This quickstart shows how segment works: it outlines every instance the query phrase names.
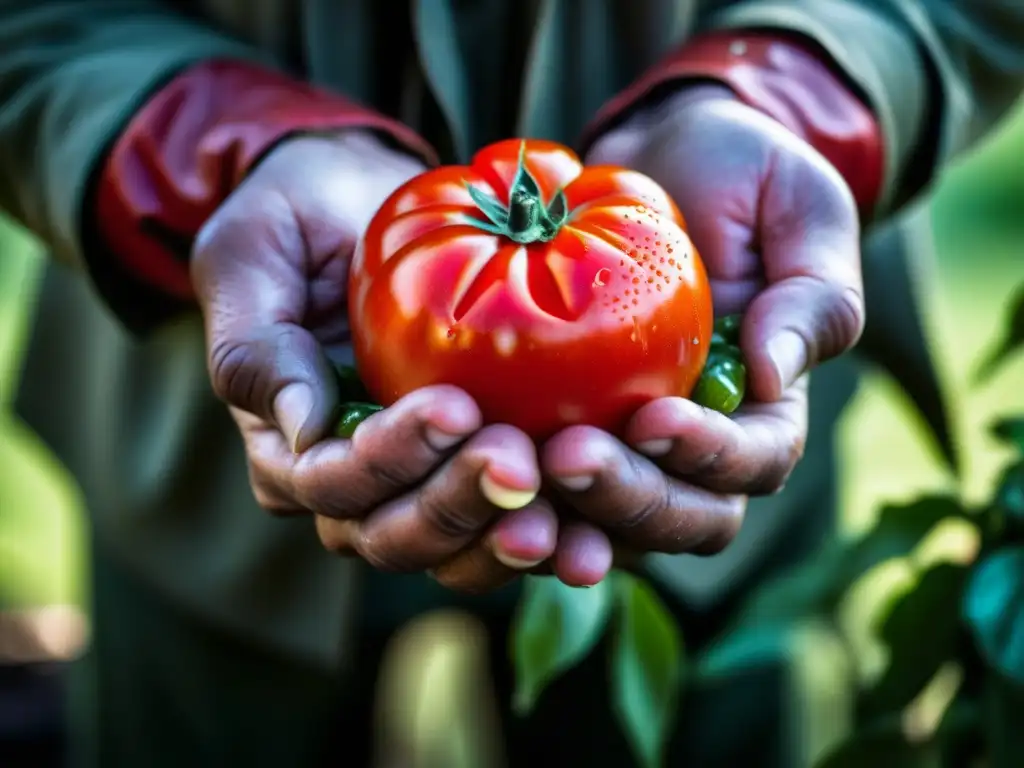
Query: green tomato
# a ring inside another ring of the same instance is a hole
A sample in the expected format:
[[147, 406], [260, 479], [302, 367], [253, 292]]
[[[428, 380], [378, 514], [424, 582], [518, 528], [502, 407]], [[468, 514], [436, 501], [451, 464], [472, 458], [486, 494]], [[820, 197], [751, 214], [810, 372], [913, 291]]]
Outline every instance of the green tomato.
[[707, 363], [691, 397], [693, 401], [705, 407], [727, 414], [734, 412], [742, 402], [745, 395], [746, 383], [746, 367], [738, 357], [720, 353], [712, 353], [709, 357]]
[[721, 346], [739, 347], [740, 329], [742, 321], [742, 316], [735, 314], [721, 317], [715, 320], [711, 342], [712, 347]]
[[383, 410], [382, 406], [370, 403], [350, 402], [342, 405], [341, 415], [335, 428], [335, 435], [349, 440], [360, 424], [375, 413]]
[[335, 366], [340, 397], [342, 401], [360, 401], [369, 400], [370, 398], [355, 368], [349, 365]]

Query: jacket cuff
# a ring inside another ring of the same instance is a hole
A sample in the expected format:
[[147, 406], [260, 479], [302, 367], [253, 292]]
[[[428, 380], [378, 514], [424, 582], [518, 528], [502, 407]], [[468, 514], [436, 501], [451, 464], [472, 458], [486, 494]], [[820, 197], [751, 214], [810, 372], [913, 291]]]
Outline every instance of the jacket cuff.
[[[115, 142], [97, 175], [92, 207], [102, 248], [117, 264], [105, 265], [136, 286], [140, 295], [158, 295], [172, 303], [189, 302], [193, 297], [188, 265], [191, 243], [205, 221], [272, 147], [292, 134], [358, 128], [376, 131], [429, 164], [437, 163], [433, 149], [411, 129], [338, 95], [327, 93], [274, 71], [246, 62], [217, 60], [197, 64], [178, 75], [144, 104]], [[121, 295], [129, 296], [134, 292], [122, 285]]]
[[773, 118], [814, 147], [840, 172], [852, 191], [863, 216], [873, 213], [882, 191], [885, 168], [884, 148], [880, 126], [873, 112], [831, 66], [825, 53], [809, 40], [794, 35], [737, 30], [710, 33], [694, 38], [649, 70], [637, 82], [605, 105], [583, 134], [585, 147], [628, 115], [667, 87], [677, 86], [688, 81], [717, 81], [729, 87], [741, 101]]

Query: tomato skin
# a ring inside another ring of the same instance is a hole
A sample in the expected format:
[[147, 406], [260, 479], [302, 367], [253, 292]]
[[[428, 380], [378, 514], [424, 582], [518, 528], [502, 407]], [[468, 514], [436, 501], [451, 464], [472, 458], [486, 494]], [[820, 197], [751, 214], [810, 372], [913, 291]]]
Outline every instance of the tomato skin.
[[[611, 167], [584, 167], [572, 150], [552, 142], [508, 140], [483, 149], [469, 166], [450, 166], [428, 171], [399, 188], [376, 213], [354, 256], [349, 285], [355, 362], [367, 391], [385, 407], [420, 387], [443, 383], [461, 387], [477, 400], [487, 423], [508, 423], [541, 440], [572, 424], [588, 424], [619, 434], [637, 408], [657, 397], [690, 395], [705, 364], [713, 328], [711, 293], [704, 265], [687, 235], [683, 216], [657, 183], [634, 171]], [[549, 242], [518, 243], [478, 225], [484, 219], [466, 184], [508, 206], [521, 152], [545, 204], [563, 188], [570, 215]]]

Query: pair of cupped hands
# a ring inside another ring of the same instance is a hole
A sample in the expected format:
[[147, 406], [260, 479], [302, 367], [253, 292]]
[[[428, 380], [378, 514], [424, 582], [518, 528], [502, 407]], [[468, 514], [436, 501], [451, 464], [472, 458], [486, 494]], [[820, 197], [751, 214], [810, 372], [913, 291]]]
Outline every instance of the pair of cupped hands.
[[356, 555], [383, 571], [428, 572], [446, 587], [478, 593], [501, 587], [525, 572], [552, 574], [570, 586], [594, 585], [613, 567], [650, 552], [712, 554], [724, 548], [741, 528], [748, 497], [780, 491], [803, 452], [807, 431], [807, 372], [855, 344], [863, 325], [858, 216], [852, 195], [837, 171], [807, 143], [715, 85], [685, 89], [617, 126], [594, 144], [584, 162], [629, 167], [657, 179], [683, 210], [710, 277], [716, 314], [744, 313], [740, 339], [749, 375], [748, 402], [729, 418], [679, 397], [656, 400], [638, 410], [620, 439], [595, 428], [573, 425], [539, 446], [511, 425], [485, 425], [471, 396], [451, 385], [416, 391], [362, 423], [351, 440], [330, 437], [339, 397], [333, 364], [351, 359], [346, 301], [349, 262], [359, 237], [380, 204], [403, 182], [425, 170], [419, 162], [361, 131], [292, 138], [276, 147], [213, 215], [197, 238], [191, 269], [206, 328], [210, 373], [214, 391], [228, 404], [243, 436], [253, 492], [260, 506], [276, 515], [313, 514], [320, 541], [331, 552]]

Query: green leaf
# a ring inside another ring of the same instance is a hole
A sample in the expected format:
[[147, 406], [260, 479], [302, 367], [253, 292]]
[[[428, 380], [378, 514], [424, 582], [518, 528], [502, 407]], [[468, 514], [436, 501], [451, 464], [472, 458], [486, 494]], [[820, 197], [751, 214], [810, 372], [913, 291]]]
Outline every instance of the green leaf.
[[940, 745], [948, 764], [958, 765], [958, 762], [949, 762], [952, 757], [973, 750], [983, 722], [981, 708], [976, 698], [970, 697], [961, 691], [950, 703], [942, 717], [935, 734], [935, 739]]
[[747, 625], [761, 623], [785, 622], [807, 616], [829, 614], [848, 587], [843, 568], [843, 558], [848, 557], [847, 548], [838, 542], [825, 547], [813, 558], [790, 569], [756, 589], [742, 609], [738, 624]]
[[829, 615], [849, 588], [869, 570], [888, 559], [909, 555], [938, 523], [949, 518], [965, 518], [968, 514], [956, 499], [948, 496], [927, 496], [905, 505], [887, 505], [881, 510], [876, 525], [861, 538], [847, 542], [835, 542], [825, 547], [813, 559], [794, 568], [757, 590], [743, 610], [743, 622], [787, 620], [809, 615]]
[[901, 557], [910, 554], [935, 527], [942, 520], [969, 518], [969, 513], [955, 497], [940, 495], [922, 497], [903, 505], [885, 505], [880, 512], [877, 524], [869, 534], [861, 540], [858, 547], [856, 569], [862, 574], [872, 567], [894, 557]]
[[619, 613], [611, 659], [611, 692], [613, 709], [640, 765], [644, 768], [657, 768], [663, 764], [664, 754], [674, 721], [681, 685], [683, 645], [679, 630], [671, 614], [648, 584], [637, 577], [618, 571], [614, 576]]
[[512, 653], [516, 676], [516, 686], [512, 708], [520, 715], [526, 715], [532, 710], [545, 687], [558, 676], [577, 664], [591, 651], [600, 638], [609, 618], [612, 601], [612, 587], [607, 579], [588, 589], [578, 589], [566, 586], [553, 577], [527, 577], [512, 631]]
[[992, 377], [1007, 360], [1024, 346], [1024, 285], [1013, 298], [1007, 317], [1006, 325], [1001, 340], [995, 346], [976, 371], [975, 378], [975, 383], [982, 383]]
[[890, 652], [889, 665], [882, 677], [865, 695], [862, 703], [864, 712], [870, 716], [901, 711], [924, 689], [945, 662], [956, 656], [960, 623], [959, 612], [950, 608], [960, 603], [970, 570], [963, 565], [943, 562], [925, 571], [913, 588], [897, 596], [882, 621], [880, 635]]
[[1016, 417], [1001, 420], [994, 424], [990, 430], [993, 436], [1002, 442], [1024, 453], [1024, 417]]
[[1000, 549], [990, 554], [975, 566], [963, 600], [963, 615], [972, 633], [980, 653], [988, 665], [1004, 677], [1020, 685], [1024, 685], [1024, 547], [1016, 546]]
[[987, 765], [991, 768], [1019, 768], [1024, 760], [1024, 729], [1020, 728], [1024, 720], [1024, 689], [992, 673], [985, 680], [983, 699], [983, 715], [981, 719], [987, 751]]
[[487, 218], [498, 230], [497, 234], [501, 233], [506, 225], [508, 220], [508, 211], [504, 205], [496, 198], [483, 192], [472, 185], [467, 183], [466, 188], [472, 200], [480, 210]]
[[995, 500], [995, 505], [1002, 516], [1006, 534], [1015, 540], [1020, 538], [1024, 530], [1024, 461], [1020, 461], [1007, 467], [1003, 473], [999, 482]]
[[853, 734], [831, 753], [817, 763], [815, 768], [941, 768], [942, 764], [940, 750], [931, 743], [919, 744], [908, 741], [902, 730], [899, 718], [889, 718], [871, 725]]
[[736, 314], [721, 316], [715, 320], [712, 339], [712, 344], [734, 346], [738, 347], [740, 342], [740, 335], [742, 323], [742, 315]]
[[932, 352], [934, 345], [925, 328], [928, 313], [924, 306], [916, 249], [907, 247], [905, 227], [900, 226], [875, 227], [862, 252], [862, 267], [867, 322], [857, 347], [858, 353], [885, 371], [906, 395], [906, 403], [922, 418], [932, 445], [938, 449], [948, 468], [958, 475], [960, 470], [959, 447], [954, 435], [950, 415], [954, 406], [938, 372]]

